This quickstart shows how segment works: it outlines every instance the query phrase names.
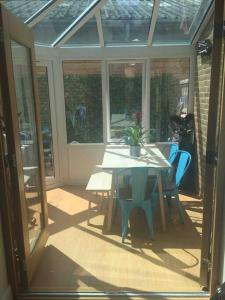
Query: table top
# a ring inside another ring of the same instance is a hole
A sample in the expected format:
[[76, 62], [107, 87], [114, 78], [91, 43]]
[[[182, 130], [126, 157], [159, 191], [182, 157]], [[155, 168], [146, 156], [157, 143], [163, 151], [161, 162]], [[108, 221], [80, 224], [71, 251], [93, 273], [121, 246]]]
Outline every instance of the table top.
[[145, 147], [141, 149], [141, 157], [136, 157], [130, 156], [130, 151], [129, 147], [119, 146], [110, 146], [106, 147], [103, 160], [101, 167], [104, 169], [118, 169], [138, 167], [147, 167], [151, 168], [155, 170], [164, 170], [170, 168], [171, 166], [170, 164], [156, 145], [152, 144]]

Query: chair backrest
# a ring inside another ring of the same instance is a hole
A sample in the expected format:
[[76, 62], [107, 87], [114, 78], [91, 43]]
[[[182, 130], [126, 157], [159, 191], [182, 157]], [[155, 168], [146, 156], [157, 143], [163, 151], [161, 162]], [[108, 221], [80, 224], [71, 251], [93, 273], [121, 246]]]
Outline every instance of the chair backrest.
[[176, 157], [175, 153], [179, 150], [179, 146], [178, 143], [164, 142], [160, 142], [156, 143], [157, 146], [170, 163], [171, 164], [172, 164]]
[[177, 151], [178, 159], [176, 168], [175, 179], [176, 186], [179, 186], [182, 179], [189, 166], [191, 162], [191, 155], [190, 153], [186, 151], [179, 150]]
[[118, 178], [121, 176], [126, 176], [128, 172], [130, 174], [129, 185], [131, 185], [131, 197], [134, 202], [141, 202], [145, 200], [147, 182], [148, 178], [148, 174], [149, 168], [145, 167], [133, 167], [135, 168], [124, 169], [117, 171], [115, 180], [117, 197], [118, 196], [119, 198], [119, 190], [120, 184], [122, 181]]
[[169, 157], [168, 160], [171, 165], [174, 161], [178, 152], [179, 148], [178, 144], [174, 143], [170, 145]]
[[131, 171], [132, 192], [132, 200], [135, 202], [141, 202], [145, 200], [146, 188], [148, 176], [148, 172], [149, 168], [145, 167], [139, 167], [137, 168], [132, 168]]

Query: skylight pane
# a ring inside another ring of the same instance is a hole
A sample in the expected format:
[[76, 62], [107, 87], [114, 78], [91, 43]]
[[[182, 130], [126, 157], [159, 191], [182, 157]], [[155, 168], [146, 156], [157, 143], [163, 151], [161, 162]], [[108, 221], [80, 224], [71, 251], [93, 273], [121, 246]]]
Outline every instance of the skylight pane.
[[91, 46], [99, 45], [99, 40], [97, 26], [96, 18], [94, 17], [93, 17], [78, 30], [64, 45], [66, 47], [73, 47], [85, 45], [93, 45]]
[[24, 23], [27, 20], [34, 14], [43, 7], [49, 2], [51, 2], [51, 0], [32, 0], [34, 1], [28, 0], [5, 0], [3, 3], [6, 7], [8, 9], [15, 15], [21, 19]]
[[155, 31], [153, 39], [153, 44], [189, 44], [192, 40], [202, 21], [212, 1], [213, 0], [161, 0], [158, 15]]
[[103, 26], [104, 40], [106, 45], [121, 44], [147, 44], [153, 6], [153, 0], [108, 0], [105, 6], [101, 10], [102, 28]]
[[36, 25], [33, 30], [35, 43], [45, 45], [51, 45], [65, 30], [68, 27], [72, 24], [72, 22], [76, 20], [95, 0], [65, 0], [51, 11], [48, 16], [44, 18], [41, 22]]

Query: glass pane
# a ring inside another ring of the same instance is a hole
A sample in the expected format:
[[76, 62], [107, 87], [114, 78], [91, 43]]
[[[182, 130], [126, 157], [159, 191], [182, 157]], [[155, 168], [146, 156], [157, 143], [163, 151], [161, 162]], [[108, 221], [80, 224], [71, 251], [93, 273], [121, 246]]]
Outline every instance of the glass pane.
[[28, 19], [39, 10], [47, 4], [47, 3], [53, 1], [51, 0], [31, 0], [33, 1], [27, 0], [6, 0], [2, 2], [12, 13], [18, 17], [24, 22]]
[[128, 126], [132, 125], [134, 121], [134, 117], [135, 113], [142, 111], [142, 75], [143, 63], [115, 63], [113, 64], [109, 64], [109, 80], [110, 102], [110, 127], [111, 139], [121, 139], [122, 135], [122, 131]]
[[51, 117], [50, 102], [49, 93], [48, 74], [48, 70], [46, 66], [37, 66], [36, 69], [37, 78], [38, 82], [40, 105], [40, 114], [42, 134], [43, 144], [44, 155], [45, 169], [45, 175], [48, 179], [48, 177], [54, 177], [55, 175], [54, 164], [54, 154], [53, 149], [52, 130]]
[[83, 13], [94, 0], [78, 0], [74, 1], [70, 0], [65, 0], [55, 8], [41, 21], [33, 28], [34, 37], [35, 43], [47, 45], [51, 45], [65, 30], [68, 27]]
[[70, 38], [63, 46], [70, 47], [85, 45], [99, 45], [99, 40], [97, 26], [96, 18], [94, 17], [91, 19], [80, 28], [75, 34], [75, 35]]
[[153, 6], [153, 0], [108, 0], [105, 6], [101, 10], [101, 17], [105, 43], [109, 45], [118, 43], [123, 44], [146, 44], [147, 42]]
[[63, 63], [64, 79], [65, 104], [67, 132], [67, 143], [98, 143], [103, 142], [103, 132], [102, 109], [102, 88], [101, 65], [99, 61], [67, 61]]
[[13, 41], [12, 42], [12, 49], [13, 67], [16, 91], [16, 102], [19, 126], [19, 131], [24, 177], [25, 196], [24, 200], [26, 204], [27, 210], [30, 250], [32, 251], [43, 227], [43, 217], [41, 193], [40, 180], [39, 158], [38, 153], [37, 135], [35, 119], [35, 115], [34, 100], [31, 67], [30, 56], [29, 49]]
[[167, 0], [161, 0], [158, 15], [156, 26], [153, 39], [153, 44], [160, 44], [169, 43], [173, 44], [182, 43], [190, 43], [202, 21], [212, 1], [213, 0], [182, 0], [184, 1], [178, 0], [173, 1]]
[[151, 136], [152, 142], [159, 141], [167, 141], [171, 134], [170, 129], [170, 118], [176, 116], [186, 116], [188, 109], [189, 83], [189, 58], [182, 58], [180, 59], [153, 59], [151, 62], [150, 107], [150, 120]]

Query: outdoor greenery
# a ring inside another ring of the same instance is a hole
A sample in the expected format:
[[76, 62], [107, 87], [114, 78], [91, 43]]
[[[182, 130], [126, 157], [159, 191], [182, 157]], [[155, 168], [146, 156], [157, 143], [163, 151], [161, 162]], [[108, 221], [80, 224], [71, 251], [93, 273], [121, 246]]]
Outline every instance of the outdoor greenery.
[[[111, 138], [121, 138], [123, 135], [123, 131], [125, 127], [131, 126], [134, 120], [134, 113], [142, 111], [142, 76], [138, 75], [131, 78], [116, 74], [117, 75], [111, 75], [109, 79], [110, 93], [110, 113], [111, 121], [110, 119], [111, 127]], [[118, 115], [124, 116], [118, 120], [113, 120], [113, 116], [120, 116]]]
[[169, 122], [171, 116], [176, 114], [177, 110], [177, 106], [181, 93], [179, 81], [176, 77], [169, 73], [163, 73], [163, 74], [151, 77], [150, 99], [151, 97], [150, 106], [150, 119], [151, 137], [150, 141], [152, 142], [163, 141], [167, 141], [170, 135]]
[[137, 76], [137, 75], [133, 78], [128, 78], [123, 76], [115, 75], [111, 75], [109, 80], [110, 84], [110, 110], [111, 114], [122, 114], [124, 113], [130, 115], [138, 111], [141, 111], [142, 101], [142, 76]]
[[92, 75], [64, 75], [65, 106], [66, 110], [67, 139], [68, 143], [74, 142], [83, 143], [99, 143], [103, 142], [103, 132], [102, 109], [102, 88], [101, 75], [97, 74]]
[[[66, 114], [67, 136], [68, 143], [74, 142], [83, 143], [98, 143], [103, 142], [102, 100], [102, 90], [101, 75], [97, 74], [91, 75], [74, 75], [70, 74], [64, 76], [65, 103], [66, 109]], [[161, 141], [166, 141], [170, 135], [169, 128], [169, 120], [170, 116], [176, 114], [176, 108], [181, 93], [178, 79], [168, 72], [151, 78], [151, 91], [150, 114], [150, 142]], [[134, 112], [141, 111], [142, 93], [142, 77], [138, 76], [131, 78], [118, 75], [110, 75], [110, 110], [111, 116], [114, 114], [123, 114], [132, 125]], [[118, 132], [118, 137], [122, 137], [125, 126], [117, 124], [114, 129]], [[79, 114], [79, 110], [82, 105], [86, 113], [83, 120]]]

